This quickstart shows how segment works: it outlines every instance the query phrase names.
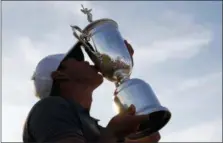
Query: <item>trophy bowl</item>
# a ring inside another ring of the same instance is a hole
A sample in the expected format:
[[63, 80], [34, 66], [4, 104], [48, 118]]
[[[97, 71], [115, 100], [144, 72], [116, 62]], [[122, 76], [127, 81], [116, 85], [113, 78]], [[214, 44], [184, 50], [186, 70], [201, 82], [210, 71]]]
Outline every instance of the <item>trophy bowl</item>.
[[[75, 37], [77, 38], [84, 43], [84, 48], [85, 50], [88, 54], [90, 58], [95, 64], [100, 71], [107, 80], [114, 82], [119, 81], [124, 77], [129, 77], [131, 73], [133, 64], [132, 59], [129, 53], [122, 37], [119, 31], [118, 30], [118, 26], [116, 22], [110, 19], [101, 19], [96, 21], [95, 21], [90, 24], [83, 30], [76, 26], [72, 26], [74, 33]], [[80, 32], [81, 34], [80, 36], [78, 35], [76, 31]]]
[[159, 131], [162, 128], [168, 123], [171, 117], [171, 113], [170, 112], [167, 108], [162, 106], [159, 101], [152, 89], [150, 85], [144, 81], [140, 79], [134, 78], [127, 80], [118, 86], [116, 90], [116, 95], [118, 98], [118, 102], [116, 99], [116, 107], [117, 105], [120, 113], [122, 109], [123, 110], [124, 110], [132, 104], [135, 105], [136, 109], [136, 115], [149, 115], [148, 119], [141, 123], [136, 133], [134, 133], [128, 136], [129, 139], [138, 139], [152, 134]]

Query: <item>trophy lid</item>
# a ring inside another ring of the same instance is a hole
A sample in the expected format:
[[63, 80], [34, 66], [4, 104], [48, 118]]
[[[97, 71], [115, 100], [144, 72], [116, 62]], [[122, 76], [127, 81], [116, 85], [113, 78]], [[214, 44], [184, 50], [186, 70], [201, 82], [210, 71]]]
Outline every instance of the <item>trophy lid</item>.
[[97, 20], [91, 23], [84, 28], [83, 32], [86, 34], [91, 33], [92, 30], [96, 27], [103, 24], [108, 23], [112, 24], [116, 27], [118, 28], [118, 25], [114, 20], [110, 19], [100, 19], [98, 20]]
[[83, 9], [81, 9], [81, 13], [82, 12], [87, 15], [87, 19], [90, 24], [89, 24], [84, 28], [83, 33], [87, 34], [91, 33], [92, 30], [99, 25], [101, 25], [107, 23], [113, 24], [114, 26], [118, 28], [118, 25], [114, 20], [106, 18], [101, 19], [93, 21], [92, 17], [93, 15], [91, 13], [92, 9], [84, 8], [83, 5], [81, 5]]

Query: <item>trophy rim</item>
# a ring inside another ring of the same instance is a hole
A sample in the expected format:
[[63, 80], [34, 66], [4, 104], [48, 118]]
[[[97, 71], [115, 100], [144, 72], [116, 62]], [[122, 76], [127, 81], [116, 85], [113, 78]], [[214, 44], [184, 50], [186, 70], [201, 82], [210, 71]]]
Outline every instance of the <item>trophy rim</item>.
[[98, 25], [102, 23], [109, 22], [114, 23], [112, 24], [116, 24], [115, 25], [118, 29], [118, 25], [117, 22], [111, 19], [105, 18], [104, 19], [100, 19], [93, 22], [89, 24], [83, 29], [83, 33], [87, 34], [88, 35], [91, 31], [92, 30]]

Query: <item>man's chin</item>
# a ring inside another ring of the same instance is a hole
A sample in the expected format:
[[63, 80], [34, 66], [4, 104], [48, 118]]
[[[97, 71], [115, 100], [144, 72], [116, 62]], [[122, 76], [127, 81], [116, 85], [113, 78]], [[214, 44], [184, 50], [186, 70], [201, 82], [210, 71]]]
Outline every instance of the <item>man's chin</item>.
[[103, 83], [104, 79], [102, 75], [99, 75], [99, 76], [97, 83], [99, 87], [102, 83]]
[[103, 82], [104, 78], [103, 80], [103, 76], [98, 74], [96, 80], [94, 82], [95, 88], [99, 87]]

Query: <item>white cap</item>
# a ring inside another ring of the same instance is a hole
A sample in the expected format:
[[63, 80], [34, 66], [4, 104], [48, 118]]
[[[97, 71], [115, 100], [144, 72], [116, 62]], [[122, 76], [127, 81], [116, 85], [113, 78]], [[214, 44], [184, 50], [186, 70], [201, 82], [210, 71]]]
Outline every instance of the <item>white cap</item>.
[[50, 55], [42, 59], [38, 64], [35, 71], [33, 76], [32, 79], [34, 80], [34, 84], [36, 91], [37, 96], [40, 98], [44, 98], [49, 96], [50, 94], [53, 82], [52, 77], [51, 79], [51, 74], [52, 72], [57, 70], [62, 60], [64, 59], [65, 55], [66, 54], [56, 54], [54, 55]]
[[34, 74], [32, 78], [34, 80], [34, 84], [36, 91], [37, 97], [39, 97], [41, 99], [49, 96], [50, 95], [53, 84], [53, 81], [51, 77], [52, 72], [57, 70], [60, 64], [65, 58], [72, 57], [80, 61], [84, 60], [84, 56], [82, 51], [80, 47], [81, 46], [80, 42], [77, 42], [70, 50], [67, 54], [60, 54], [50, 55], [42, 59], [38, 64], [35, 70]]

